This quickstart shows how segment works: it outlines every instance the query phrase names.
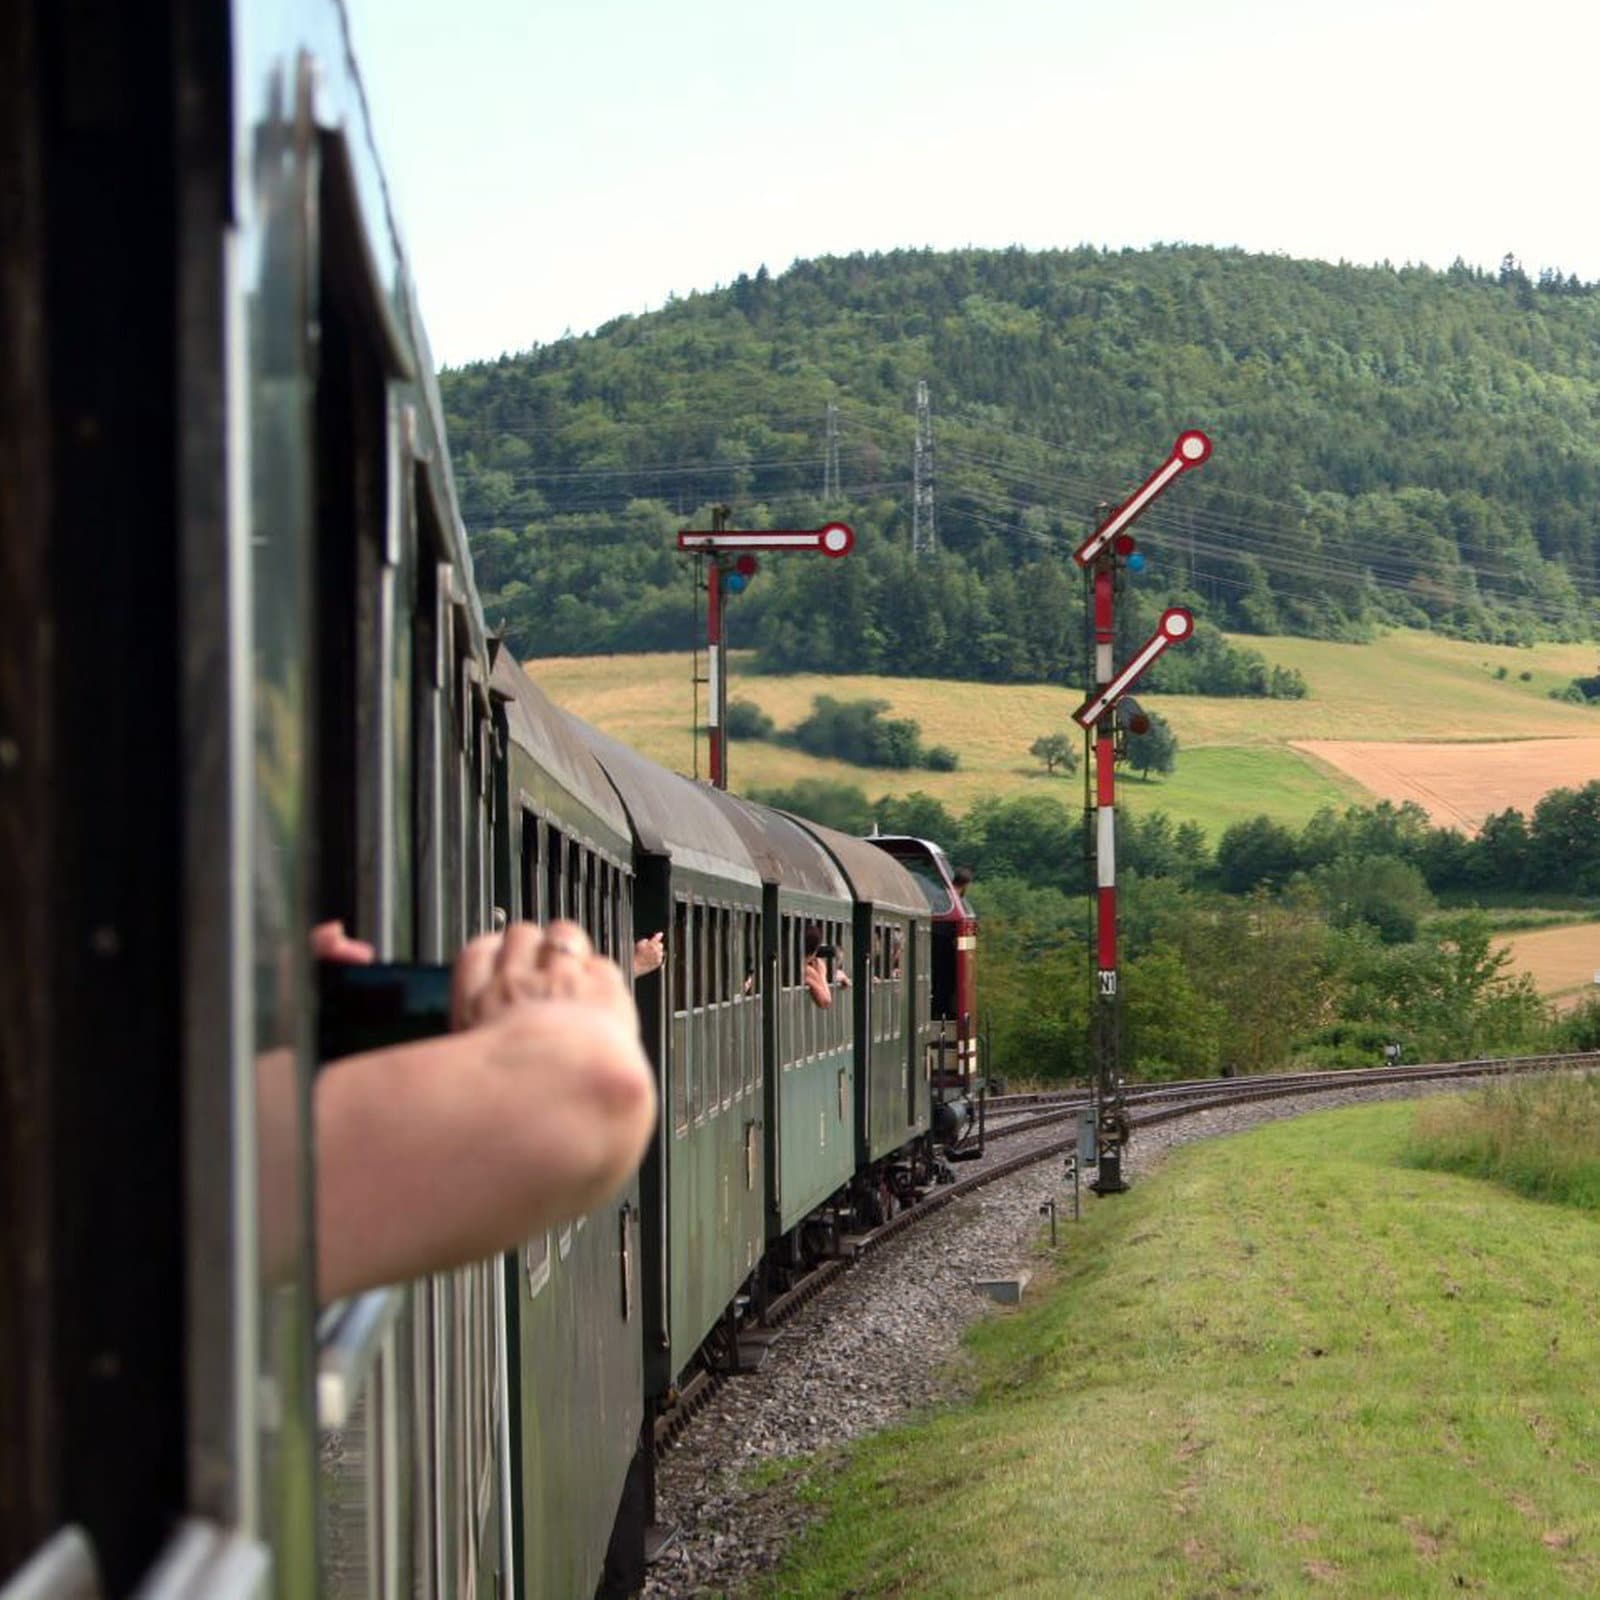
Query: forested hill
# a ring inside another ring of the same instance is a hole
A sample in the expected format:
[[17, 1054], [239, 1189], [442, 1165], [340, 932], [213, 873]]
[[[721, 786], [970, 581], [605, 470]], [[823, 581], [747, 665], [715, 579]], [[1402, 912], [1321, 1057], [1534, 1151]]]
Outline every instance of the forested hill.
[[[1068, 557], [1102, 500], [1119, 500], [1162, 460], [1183, 427], [1202, 426], [1215, 440], [1213, 460], [1178, 483], [1141, 523], [1140, 638], [1159, 605], [1189, 597], [1209, 624], [1239, 630], [1359, 637], [1388, 620], [1496, 640], [1592, 632], [1600, 557], [1600, 287], [1549, 273], [1533, 283], [1509, 257], [1501, 271], [1360, 268], [1194, 247], [1132, 250], [904, 252], [807, 261], [514, 357], [442, 374], [451, 439], [488, 617], [523, 655], [682, 647], [691, 638], [690, 579], [671, 542], [677, 527], [708, 525], [710, 503], [727, 501], [739, 526], [813, 526], [837, 516], [856, 527], [858, 550], [840, 564], [798, 557], [770, 562], [733, 608], [734, 641], [760, 644], [769, 666], [1010, 679], [1058, 679], [1081, 639], [1080, 585]], [[937, 554], [911, 559], [912, 465], [917, 382], [927, 381], [934, 414]], [[828, 494], [830, 403], [835, 405], [838, 490]]]

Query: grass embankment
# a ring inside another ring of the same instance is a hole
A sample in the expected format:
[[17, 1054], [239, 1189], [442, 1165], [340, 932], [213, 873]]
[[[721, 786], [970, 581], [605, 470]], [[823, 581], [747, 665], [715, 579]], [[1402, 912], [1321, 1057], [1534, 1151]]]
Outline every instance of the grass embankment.
[[1600, 1591], [1600, 1415], [1593, 1401], [1600, 1348], [1600, 1216], [1527, 1200], [1496, 1186], [1407, 1164], [1417, 1109], [1402, 1104], [1328, 1113], [1180, 1152], [1124, 1198], [1094, 1203], [1082, 1228], [1066, 1227], [1051, 1290], [1027, 1310], [981, 1323], [975, 1334], [976, 1398], [923, 1424], [864, 1442], [837, 1471], [808, 1474], [827, 1515], [769, 1587], [774, 1596], [1227, 1596], [1592, 1595]]
[[1465, 1099], [1432, 1101], [1419, 1109], [1414, 1161], [1434, 1169], [1498, 1182], [1532, 1198], [1584, 1208], [1600, 1215], [1600, 1077], [1562, 1078], [1553, 1081], [1517, 1080], [1494, 1084], [1482, 1093]]

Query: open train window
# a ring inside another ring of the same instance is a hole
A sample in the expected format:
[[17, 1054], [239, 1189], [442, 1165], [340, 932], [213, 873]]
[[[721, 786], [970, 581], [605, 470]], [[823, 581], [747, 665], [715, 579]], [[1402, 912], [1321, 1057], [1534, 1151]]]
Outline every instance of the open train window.
[[554, 921], [562, 915], [563, 895], [563, 871], [566, 860], [565, 836], [553, 826], [548, 826], [546, 832], [546, 867], [543, 922]]
[[708, 1062], [707, 1041], [708, 1037], [703, 1018], [707, 995], [705, 926], [707, 910], [701, 902], [691, 904], [691, 988], [694, 1012], [698, 1014], [698, 1019], [691, 1031], [690, 1056], [694, 1071], [694, 1081], [691, 1086], [691, 1109], [696, 1122], [703, 1118], [707, 1106], [706, 1087]]
[[[708, 1002], [713, 1009], [720, 1008], [723, 995], [723, 960], [722, 936], [726, 913], [722, 907], [707, 907], [708, 978]], [[708, 1112], [713, 1115], [717, 1113], [725, 1091], [727, 1038], [721, 1019], [717, 1017], [710, 1027], [707, 1060]]]
[[673, 1008], [676, 1015], [684, 1015], [688, 1010], [689, 980], [688, 976], [689, 956], [689, 909], [687, 903], [680, 899], [674, 905], [674, 924], [670, 965], [673, 994]]
[[683, 899], [674, 902], [671, 947], [668, 953], [673, 1000], [675, 1056], [672, 1089], [673, 1130], [680, 1135], [687, 1130], [690, 1112], [688, 1077], [690, 1053], [688, 1019], [690, 944], [689, 907]]
[[613, 949], [611, 914], [611, 868], [608, 862], [597, 858], [596, 868], [598, 876], [597, 906], [598, 911], [594, 927], [593, 938], [597, 952], [604, 956], [611, 956]]
[[568, 858], [566, 880], [566, 897], [562, 915], [583, 926], [583, 917], [584, 865], [582, 848], [576, 839], [568, 840]]
[[[842, 922], [836, 925], [836, 946], [839, 970], [853, 981], [852, 963], [851, 931], [848, 923]], [[847, 990], [838, 1008], [840, 1037], [841, 1043], [847, 1043], [853, 1035], [853, 1020], [854, 1012], [853, 999]]]
[[515, 912], [521, 919], [536, 920], [538, 915], [540, 883], [539, 826], [538, 816], [524, 806], [521, 813], [522, 824], [520, 858], [520, 900]]
[[316, 686], [314, 911], [318, 921], [339, 918], [354, 936], [375, 938], [387, 950], [390, 930], [380, 925], [385, 911], [386, 801], [392, 756], [388, 708], [392, 647], [392, 572], [388, 571], [389, 465], [388, 377], [391, 357], [374, 314], [357, 221], [346, 209], [330, 169], [320, 260], [318, 373], [314, 418], [316, 541], [312, 680]]

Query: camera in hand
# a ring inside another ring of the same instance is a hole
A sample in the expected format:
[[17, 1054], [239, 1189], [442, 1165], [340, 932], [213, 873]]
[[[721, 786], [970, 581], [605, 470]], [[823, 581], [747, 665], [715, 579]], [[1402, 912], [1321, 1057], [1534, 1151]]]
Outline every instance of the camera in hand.
[[442, 965], [391, 963], [359, 965], [324, 961], [316, 964], [319, 998], [316, 1057], [321, 1064], [346, 1056], [439, 1036], [451, 1030], [451, 967]]

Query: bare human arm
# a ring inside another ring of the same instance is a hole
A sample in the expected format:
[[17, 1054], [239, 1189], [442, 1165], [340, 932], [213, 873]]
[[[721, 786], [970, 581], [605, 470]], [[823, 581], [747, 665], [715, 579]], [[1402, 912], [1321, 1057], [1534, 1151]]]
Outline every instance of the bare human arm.
[[543, 930], [526, 923], [474, 940], [456, 958], [453, 992], [454, 1032], [446, 1037], [345, 1058], [319, 1072], [314, 1091], [319, 1298], [326, 1300], [484, 1258], [552, 1225], [591, 1210], [628, 1179], [648, 1140], [657, 1109], [653, 1078], [639, 1040], [637, 1016], [621, 968], [594, 953], [583, 931], [569, 922]]
[[803, 974], [804, 985], [813, 1003], [821, 1009], [831, 1009], [833, 1002], [832, 988], [829, 983], [824, 962], [819, 956], [813, 956], [806, 959]]

